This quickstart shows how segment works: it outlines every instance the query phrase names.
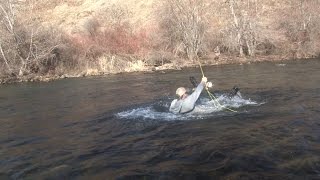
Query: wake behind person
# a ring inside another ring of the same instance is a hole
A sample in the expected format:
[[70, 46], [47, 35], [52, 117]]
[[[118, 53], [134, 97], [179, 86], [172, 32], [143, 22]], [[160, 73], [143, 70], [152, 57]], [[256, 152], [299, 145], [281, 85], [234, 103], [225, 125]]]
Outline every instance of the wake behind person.
[[207, 80], [207, 78], [203, 76], [202, 80], [197, 87], [194, 92], [190, 95], [188, 95], [186, 90], [184, 87], [180, 87], [176, 90], [176, 94], [177, 94], [179, 98], [172, 101], [169, 111], [174, 113], [177, 114], [182, 114], [190, 112], [195, 108], [195, 104], [205, 86], [206, 86]]

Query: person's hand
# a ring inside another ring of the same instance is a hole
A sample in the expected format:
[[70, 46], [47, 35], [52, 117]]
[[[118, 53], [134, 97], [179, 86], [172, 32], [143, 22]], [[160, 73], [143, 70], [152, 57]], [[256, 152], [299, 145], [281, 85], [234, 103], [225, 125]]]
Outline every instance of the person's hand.
[[204, 84], [207, 82], [207, 78], [205, 77], [204, 78], [203, 76], [202, 81]]
[[206, 85], [207, 88], [212, 88], [213, 87], [213, 83], [211, 82], [207, 82]]

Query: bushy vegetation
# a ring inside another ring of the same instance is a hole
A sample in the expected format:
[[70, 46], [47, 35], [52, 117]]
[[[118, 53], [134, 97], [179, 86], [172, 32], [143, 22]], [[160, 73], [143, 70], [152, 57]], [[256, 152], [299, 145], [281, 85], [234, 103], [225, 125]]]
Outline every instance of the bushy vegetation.
[[85, 75], [145, 70], [149, 67], [178, 62], [192, 62], [196, 59], [207, 58], [214, 62], [221, 56], [229, 57], [256, 58], [263, 56], [276, 56], [283, 59], [317, 57], [320, 53], [319, 12], [320, 2], [316, 0], [265, 1], [257, 0], [243, 0], [239, 1], [231, 0], [223, 1], [195, 0], [176, 0], [152, 1], [151, 15], [139, 19], [137, 14], [127, 5], [121, 4], [119, 0], [83, 17], [81, 29], [75, 32], [66, 31], [58, 22], [62, 23], [66, 20], [53, 17], [55, 24], [41, 17], [41, 12], [52, 10], [63, 5], [65, 12], [68, 8], [80, 6], [87, 1], [48, 1], [32, 0], [28, 1], [8, 0], [0, 0], [0, 68], [2, 77], [22, 77], [32, 75], [56, 75], [61, 76], [66, 74]]

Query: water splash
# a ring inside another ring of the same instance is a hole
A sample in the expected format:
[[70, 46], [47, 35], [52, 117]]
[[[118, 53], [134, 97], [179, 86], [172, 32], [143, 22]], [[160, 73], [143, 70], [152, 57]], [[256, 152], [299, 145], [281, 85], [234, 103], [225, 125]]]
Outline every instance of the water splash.
[[215, 116], [219, 112], [225, 111], [225, 108], [232, 108], [236, 110], [241, 107], [248, 106], [258, 106], [262, 104], [249, 99], [245, 99], [241, 97], [236, 96], [232, 98], [230, 98], [224, 95], [220, 95], [217, 99], [222, 106], [220, 106], [217, 102], [212, 100], [208, 98], [200, 98], [195, 108], [192, 112], [185, 114], [174, 114], [169, 111], [169, 107], [172, 99], [163, 100], [156, 102], [143, 106], [136, 108], [123, 111], [116, 114], [117, 117], [124, 119], [142, 119], [161, 120], [165, 120], [167, 121], [178, 120], [201, 119], [207, 117]]

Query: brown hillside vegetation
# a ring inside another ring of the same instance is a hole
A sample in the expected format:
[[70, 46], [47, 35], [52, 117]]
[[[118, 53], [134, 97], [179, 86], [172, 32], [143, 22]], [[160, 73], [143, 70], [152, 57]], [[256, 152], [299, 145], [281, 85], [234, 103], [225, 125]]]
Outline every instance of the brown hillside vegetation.
[[197, 58], [204, 63], [213, 64], [243, 62], [262, 59], [278, 59], [307, 58], [319, 56], [320, 52], [319, 13], [320, 2], [316, 0], [285, 0], [281, 1], [271, 0], [228, 0], [224, 1], [196, 0], [58, 0], [0, 0], [0, 66], [2, 79], [47, 80], [72, 76], [96, 75], [122, 72], [141, 71], [147, 71], [153, 69], [177, 68], [194, 64]]

